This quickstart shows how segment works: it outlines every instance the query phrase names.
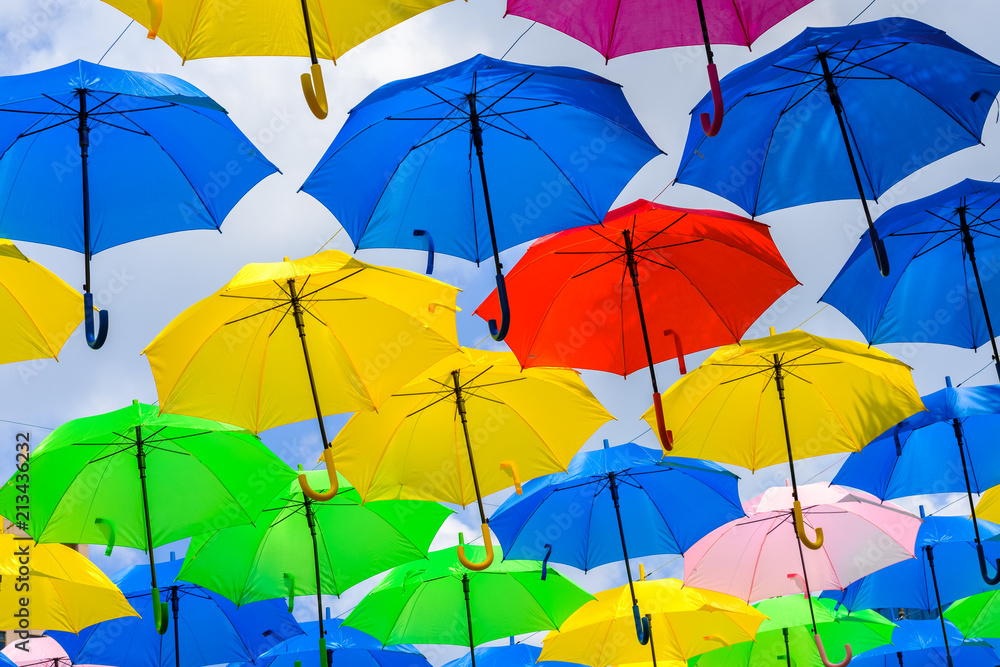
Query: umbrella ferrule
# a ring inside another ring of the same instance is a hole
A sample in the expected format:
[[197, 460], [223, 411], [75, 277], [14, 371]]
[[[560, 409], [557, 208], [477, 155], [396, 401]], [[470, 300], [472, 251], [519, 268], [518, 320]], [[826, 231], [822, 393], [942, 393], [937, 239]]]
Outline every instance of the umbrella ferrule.
[[826, 54], [821, 51], [819, 54], [819, 58], [823, 71], [823, 76], [826, 86], [826, 90], [838, 116], [842, 113], [843, 109], [842, 102], [839, 95], [838, 87], [833, 77], [832, 72], [829, 67]]

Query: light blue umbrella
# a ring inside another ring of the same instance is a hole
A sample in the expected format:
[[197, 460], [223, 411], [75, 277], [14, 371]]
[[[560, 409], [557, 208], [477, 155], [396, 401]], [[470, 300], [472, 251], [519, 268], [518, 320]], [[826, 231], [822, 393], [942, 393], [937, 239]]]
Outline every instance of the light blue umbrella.
[[[921, 667], [944, 664], [949, 659], [938, 620], [895, 620], [897, 627], [893, 632], [891, 644], [874, 648], [856, 655], [851, 663], [855, 667]], [[1000, 663], [1000, 657], [988, 642], [978, 639], [966, 639], [951, 622], [946, 621], [945, 625], [952, 661], [960, 667], [994, 667]]]
[[[475, 655], [476, 667], [580, 667], [575, 663], [571, 663], [556, 661], [538, 661], [541, 651], [540, 647], [515, 642], [512, 636], [509, 645], [475, 648]], [[461, 657], [447, 663], [442, 667], [473, 667], [472, 654], [466, 654]]]

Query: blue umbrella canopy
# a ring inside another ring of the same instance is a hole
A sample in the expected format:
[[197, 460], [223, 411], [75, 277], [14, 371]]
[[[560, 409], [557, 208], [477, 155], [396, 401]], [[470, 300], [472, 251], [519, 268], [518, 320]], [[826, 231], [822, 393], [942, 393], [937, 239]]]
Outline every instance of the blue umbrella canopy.
[[[891, 644], [877, 647], [856, 655], [851, 663], [856, 667], [923, 667], [929, 665], [945, 665], [947, 660], [944, 638], [939, 620], [895, 620], [897, 627], [893, 632]], [[1000, 657], [987, 642], [977, 639], [966, 639], [951, 622], [945, 620], [946, 634], [953, 662], [960, 667], [994, 667], [1000, 663]]]
[[[555, 661], [538, 661], [542, 648], [522, 643], [515, 643], [511, 637], [511, 644], [502, 646], [480, 647], [475, 649], [475, 667], [579, 667], [574, 663], [570, 663]], [[442, 667], [473, 667], [472, 654], [466, 654], [461, 657], [447, 663]]]

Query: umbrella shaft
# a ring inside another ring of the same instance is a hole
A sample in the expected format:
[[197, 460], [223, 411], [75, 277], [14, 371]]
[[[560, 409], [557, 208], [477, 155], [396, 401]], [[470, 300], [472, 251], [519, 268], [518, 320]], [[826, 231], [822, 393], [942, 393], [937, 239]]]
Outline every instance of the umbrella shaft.
[[476, 470], [467, 421], [467, 416], [465, 400], [462, 393], [459, 371], [455, 370], [452, 374], [456, 399], [456, 406], [459, 413], [462, 424], [464, 436], [468, 454], [470, 467], [480, 513], [482, 525], [488, 523], [484, 508]]
[[947, 660], [949, 667], [952, 663], [952, 660], [945, 622], [942, 611], [942, 607], [937, 579], [934, 566], [933, 550], [933, 546], [927, 546], [926, 549], [928, 563], [931, 573], [939, 616], [942, 630], [942, 634], [946, 651]]
[[153, 542], [149, 509], [148, 495], [146, 475], [146, 454], [144, 450], [140, 426], [135, 426], [136, 440], [137, 461], [139, 473], [143, 505], [145, 527], [147, 543], [147, 550], [149, 559], [151, 579], [151, 588], [158, 588], [157, 583], [153, 550]]
[[[975, 256], [975, 248], [973, 239], [966, 218], [966, 208], [963, 206], [958, 209], [963, 240], [975, 278], [983, 312], [988, 331], [993, 352], [994, 361], [1000, 364], [1000, 358], [990, 317], [984, 291]], [[1000, 377], [1000, 366], [998, 366], [998, 377]]]
[[324, 449], [331, 446], [326, 434], [323, 416], [307, 344], [303, 309], [295, 285], [294, 279], [289, 279], [288, 284], [290, 297], [293, 309], [293, 317], [299, 334], [312, 394], [316, 415], [320, 430]]
[[953, 420], [953, 426], [960, 455], [967, 492], [968, 501], [970, 505], [971, 517], [974, 529], [976, 543], [978, 546], [981, 542], [975, 510], [975, 504], [972, 495], [971, 485], [968, 468], [965, 455], [964, 436], [961, 422], [957, 417]]
[[84, 292], [90, 292], [91, 279], [90, 274], [91, 249], [90, 244], [90, 203], [88, 162], [89, 158], [89, 135], [86, 90], [81, 88], [78, 92], [79, 102], [78, 124], [79, 144], [81, 159], [82, 191], [83, 225], [85, 270], [85, 277]]
[[633, 605], [639, 604], [634, 590], [633, 578], [631, 573], [629, 559], [620, 508], [616, 476], [612, 471], [609, 475], [609, 486], [615, 510], [620, 536], [625, 566]]
[[626, 229], [623, 233], [626, 252], [626, 262], [632, 282], [645, 348], [652, 386], [654, 393], [659, 393], [654, 368], [654, 364], [644, 312], [641, 299], [637, 266], [630, 232]]
[[302, 9], [308, 45], [312, 64], [318, 64], [318, 61], [309, 17], [308, 0], [301, 0]]
[[463, 574], [462, 582], [467, 613], [468, 631], [469, 642], [471, 662], [472, 667], [475, 667], [475, 647], [473, 637], [473, 631], [471, 607], [470, 594], [470, 582], [467, 574]]
[[490, 236], [497, 275], [501, 275], [502, 267], [499, 258], [499, 253], [488, 186], [483, 150], [482, 132], [476, 102], [475, 92], [467, 96], [470, 108], [470, 124], [473, 141], [477, 155]]
[[180, 667], [180, 661], [179, 632], [179, 626], [178, 622], [179, 618], [179, 607], [178, 590], [176, 586], [170, 588], [171, 594], [171, 599], [175, 646], [175, 667]]
[[657, 661], [656, 657], [654, 641], [652, 627], [652, 619], [651, 615], [648, 619], [649, 621], [649, 626], [650, 630], [649, 635], [649, 642], [651, 653], [652, 663], [652, 667], [657, 667]]
[[778, 355], [774, 354], [773, 359], [775, 374], [775, 383], [778, 394], [781, 409], [784, 433], [792, 486], [793, 500], [799, 500], [797, 490], [797, 483], [795, 473], [793, 455], [785, 399], [784, 377], [782, 373], [782, 365]]
[[707, 24], [706, 16], [703, 4], [703, 0], [696, 0], [703, 37], [708, 63], [710, 65], [714, 63], [711, 47]]
[[311, 498], [305, 497], [304, 505], [307, 521], [310, 531], [314, 556], [315, 572], [317, 596], [317, 610], [319, 622], [319, 632], [321, 638], [325, 638], [321, 575], [318, 540], [314, 513]]

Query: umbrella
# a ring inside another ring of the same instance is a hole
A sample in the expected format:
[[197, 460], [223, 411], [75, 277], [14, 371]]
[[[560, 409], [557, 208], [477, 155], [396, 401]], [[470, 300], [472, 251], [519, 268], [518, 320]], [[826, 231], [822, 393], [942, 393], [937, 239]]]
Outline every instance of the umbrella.
[[602, 0], [598, 2], [571, 0], [555, 3], [544, 0], [507, 0], [507, 13], [524, 17], [547, 25], [578, 39], [601, 53], [607, 59], [643, 51], [704, 43], [708, 63], [707, 68], [714, 105], [714, 118], [707, 113], [701, 115], [702, 129], [707, 136], [715, 136], [721, 128], [724, 110], [718, 75], [711, 47], [712, 43], [750, 46], [761, 35], [784, 18], [807, 4], [812, 0], [757, 1], [753, 0], [696, 0], [697, 18], [690, 4], [658, 0]]
[[10, 240], [0, 239], [0, 312], [4, 315], [5, 343], [0, 351], [0, 364], [43, 358], [57, 358], [59, 351], [79, 323], [82, 300], [79, 294], [67, 284], [44, 267], [24, 256]]
[[974, 349], [989, 341], [992, 347], [996, 371], [1000, 378], [1000, 356], [989, 311], [989, 302], [996, 304], [1000, 294], [993, 281], [982, 279], [980, 268], [994, 266], [1000, 246], [995, 242], [1000, 236], [996, 208], [1000, 201], [1000, 184], [967, 179], [932, 195], [894, 207], [879, 217], [876, 227], [895, 266], [903, 267], [890, 279], [876, 284], [869, 263], [860, 259], [868, 253], [868, 245], [860, 242], [821, 299], [841, 311], [859, 328], [870, 343], [907, 342], [926, 342], [947, 344]]
[[[881, 275], [887, 276], [889, 268], [884, 246], [871, 219], [867, 199], [875, 199], [917, 168], [961, 149], [981, 143], [982, 128], [1000, 86], [1000, 68], [949, 38], [944, 32], [911, 19], [894, 17], [879, 21], [834, 28], [809, 28], [785, 45], [726, 76], [720, 86], [731, 128], [722, 140], [708, 142], [692, 123], [676, 180], [715, 192], [754, 216], [807, 203], [860, 197], [868, 224], [868, 232]], [[694, 111], [706, 109], [711, 103], [706, 96]]]
[[159, 0], [104, 0], [147, 28], [149, 39], [160, 38], [186, 61], [199, 58], [233, 56], [311, 56], [311, 73], [301, 75], [302, 89], [310, 109], [317, 118], [324, 119], [329, 111], [319, 58], [335, 60], [354, 46], [411, 17], [451, 0], [352, 0], [348, 3], [329, 0], [301, 0], [301, 10], [296, 2], [279, 5], [263, 0], [222, 5], [203, 11], [201, 5], [180, 5]]
[[[108, 556], [115, 545], [147, 550], [154, 601], [159, 597], [153, 551], [155, 547], [213, 529], [252, 522], [279, 488], [291, 481], [294, 473], [249, 432], [229, 425], [186, 416], [159, 413], [157, 407], [138, 403], [110, 413], [68, 421], [50, 434], [31, 455], [31, 490], [24, 529], [38, 542], [106, 544]], [[16, 474], [0, 490], [0, 514], [15, 519], [20, 491]], [[153, 605], [160, 633], [167, 631], [166, 605]]]
[[[61, 630], [77, 632], [89, 625], [110, 619], [137, 615], [116, 586], [94, 565], [85, 557], [76, 551], [63, 545], [38, 545], [29, 538], [3, 534], [0, 538], [0, 624], [6, 628], [21, 628], [20, 639], [27, 639], [27, 628]], [[9, 630], [8, 643], [13, 643], [14, 630]]]
[[[552, 569], [544, 581], [539, 576], [543, 564], [536, 561], [511, 560], [494, 562], [484, 569], [470, 570], [457, 558], [455, 549], [445, 549], [429, 553], [429, 561], [417, 561], [394, 568], [355, 608], [343, 623], [372, 635], [384, 644], [411, 642], [470, 646], [470, 662], [475, 665], [474, 647], [494, 639], [543, 630], [557, 629], [577, 608], [594, 597]], [[485, 558], [485, 548], [470, 545], [465, 548], [476, 558]]]
[[[301, 188], [324, 204], [344, 227], [358, 248], [396, 247], [414, 249], [429, 248], [428, 273], [432, 269], [434, 251], [478, 262], [493, 256], [502, 312], [500, 329], [492, 322], [490, 332], [497, 341], [505, 337], [511, 320], [499, 252], [546, 234], [576, 226], [600, 223], [623, 188], [643, 165], [660, 153], [638, 121], [617, 84], [581, 70], [563, 67], [539, 67], [501, 61], [480, 55], [442, 70], [381, 86], [358, 105]], [[487, 154], [491, 168], [487, 179]]]
[[[614, 372], [624, 376], [645, 367], [650, 371], [655, 405], [661, 405], [654, 364], [677, 356], [683, 373], [683, 351], [692, 352], [738, 341], [751, 325], [779, 297], [798, 283], [777, 250], [766, 226], [728, 213], [675, 208], [640, 200], [609, 213], [602, 227], [587, 227], [556, 234], [534, 243], [510, 273], [510, 298], [520, 314], [506, 341], [524, 366], [564, 366]], [[475, 312], [485, 319], [495, 318], [500, 310], [493, 294]], [[657, 433], [664, 448], [671, 447], [658, 412]]]
[[864, 490], [884, 499], [926, 494], [966, 492], [969, 504], [982, 577], [989, 585], [1000, 583], [1000, 561], [995, 577], [989, 574], [979, 534], [973, 493], [979, 494], [1000, 483], [1000, 463], [994, 443], [995, 434], [1000, 426], [1000, 386], [953, 388], [949, 376], [944, 389], [921, 399], [927, 409], [898, 424], [868, 445], [860, 452], [849, 455], [832, 482]]
[[[846, 646], [844, 665], [852, 661], [851, 656], [862, 652], [889, 646], [895, 628], [894, 624], [874, 611], [864, 610], [852, 613], [837, 608], [832, 600], [816, 600], [812, 606], [799, 594], [764, 600], [753, 606], [768, 618], [760, 626], [754, 642], [745, 642], [712, 650], [697, 657], [690, 663], [692, 667], [807, 667], [822, 667], [825, 661], [822, 645], [813, 640], [816, 629], [837, 644]], [[854, 665], [859, 658], [853, 657]], [[814, 628], [811, 634], [808, 627]]]
[[204, 588], [175, 579], [184, 559], [157, 563], [164, 595], [171, 610], [173, 632], [169, 639], [158, 634], [155, 610], [159, 596], [152, 596], [148, 584], [151, 574], [149, 565], [132, 566], [119, 573], [114, 579], [143, 616], [138, 619], [126, 619], [101, 623], [82, 630], [78, 635], [69, 633], [50, 633], [67, 651], [74, 661], [123, 667], [196, 667], [233, 661], [250, 661], [285, 639], [302, 634], [302, 629], [277, 601], [257, 602], [238, 607], [222, 596]]
[[[0, 665], [8, 662], [19, 667], [71, 667], [73, 664], [69, 657], [55, 639], [45, 636], [31, 638], [17, 643], [9, 643], [2, 651], [0, 655]], [[76, 667], [92, 667], [85, 665], [76, 665]]]
[[486, 560], [477, 563], [467, 559], [461, 546], [458, 558], [467, 569], [486, 569], [495, 558], [483, 497], [514, 484], [520, 492], [521, 480], [564, 469], [575, 454], [596, 429], [612, 418], [583, 383], [577, 372], [570, 369], [531, 368], [522, 371], [513, 354], [465, 348], [422, 373], [383, 405], [379, 412], [354, 414], [334, 440], [331, 447], [346, 477], [353, 481], [364, 502], [397, 498], [432, 500], [461, 504], [478, 503]]
[[[194, 537], [179, 577], [224, 595], [239, 605], [254, 601], [288, 596], [291, 612], [294, 596], [316, 594], [320, 636], [324, 636], [322, 593], [340, 595], [355, 584], [399, 564], [425, 557], [432, 539], [451, 511], [436, 503], [401, 500], [375, 501], [362, 505], [360, 496], [346, 480], [341, 477], [337, 495], [328, 501], [314, 501], [304, 494], [296, 481], [277, 494], [254, 525], [232, 527]], [[321, 471], [306, 473], [311, 486], [319, 486], [327, 475]]]
[[392, 394], [421, 371], [458, 349], [455, 319], [457, 288], [407, 271], [363, 263], [342, 252], [331, 250], [293, 261], [247, 265], [222, 288], [178, 315], [145, 349], [156, 383], [162, 410], [222, 420], [257, 431], [314, 417], [318, 421], [330, 488], [322, 494], [311, 489], [304, 474], [298, 477], [304, 491], [312, 500], [328, 500], [337, 494], [337, 478], [323, 419], [326, 414], [376, 409]]
[[978, 594], [956, 601], [943, 614], [944, 618], [951, 622], [967, 637], [996, 637], [1000, 632], [1000, 625], [998, 621], [1000, 617], [996, 610], [1000, 599], [1000, 591], [992, 591]]
[[[963, 597], [982, 592], [990, 589], [971, 565], [975, 557], [974, 531], [970, 521], [962, 517], [941, 517], [929, 516], [920, 528], [916, 541], [917, 558], [903, 561], [882, 569], [854, 582], [844, 590], [824, 593], [824, 597], [835, 598], [850, 610], [895, 607], [937, 610], [946, 655], [951, 656], [944, 616], [940, 616], [944, 605]], [[985, 535], [988, 540], [1000, 537], [1000, 526], [979, 520], [978, 532]], [[1000, 542], [987, 541], [984, 545], [989, 558], [1000, 556]], [[966, 636], [981, 636], [966, 632]]]
[[[853, 341], [826, 339], [796, 330], [771, 337], [750, 340], [718, 349], [700, 367], [673, 385], [664, 398], [664, 420], [673, 430], [677, 455], [734, 464], [754, 470], [787, 460], [790, 467], [796, 529], [801, 542], [813, 550], [823, 544], [823, 530], [816, 528], [816, 541], [810, 540], [804, 531], [793, 460], [843, 451], [857, 451], [890, 426], [922, 409], [908, 366], [885, 353]], [[651, 409], [643, 416], [652, 427], [654, 423]]]
[[[474, 653], [480, 667], [544, 667], [577, 667], [573, 663], [538, 661], [541, 649], [538, 647], [522, 643], [516, 643], [511, 636], [509, 645], [476, 648]], [[472, 654], [468, 654], [444, 664], [444, 667], [472, 667]]]
[[[92, 255], [114, 246], [152, 236], [190, 229], [218, 229], [231, 209], [258, 182], [278, 169], [260, 154], [219, 105], [195, 87], [172, 76], [120, 70], [81, 60], [40, 72], [0, 78], [0, 196], [6, 204], [0, 214], [0, 236], [61, 247], [85, 254], [84, 312], [88, 345], [96, 349], [103, 345], [107, 334], [108, 313], [101, 310], [99, 329], [95, 331], [90, 269]], [[79, 159], [68, 147], [79, 147]]]
[[729, 595], [685, 585], [675, 579], [646, 580], [640, 564], [641, 577], [635, 588], [650, 629], [649, 649], [634, 640], [631, 591], [625, 586], [598, 593], [595, 600], [587, 603], [570, 616], [558, 631], [550, 632], [544, 639], [540, 659], [573, 661], [593, 667], [638, 663], [673, 661], [682, 663], [697, 655], [716, 648], [720, 642], [727, 645], [753, 640], [765, 616], [744, 602]]
[[577, 453], [566, 471], [526, 482], [523, 496], [511, 495], [491, 517], [491, 524], [510, 558], [542, 558], [588, 571], [592, 567], [623, 560], [632, 596], [637, 636], [644, 645], [650, 632], [637, 605], [629, 557], [684, 553], [700, 538], [723, 523], [744, 515], [737, 492], [737, 477], [716, 464], [692, 459], [669, 458], [661, 460], [660, 452], [630, 443], [612, 448], [606, 439], [602, 450]]
[[[903, 667], [946, 663], [946, 655], [941, 650], [945, 645], [937, 620], [897, 620], [891, 644], [870, 649], [856, 656], [852, 662], [855, 667]], [[966, 639], [952, 622], [946, 622], [947, 636], [954, 662], [964, 667], [994, 667], [1000, 663], [1000, 657], [986, 641], [975, 639]]]

